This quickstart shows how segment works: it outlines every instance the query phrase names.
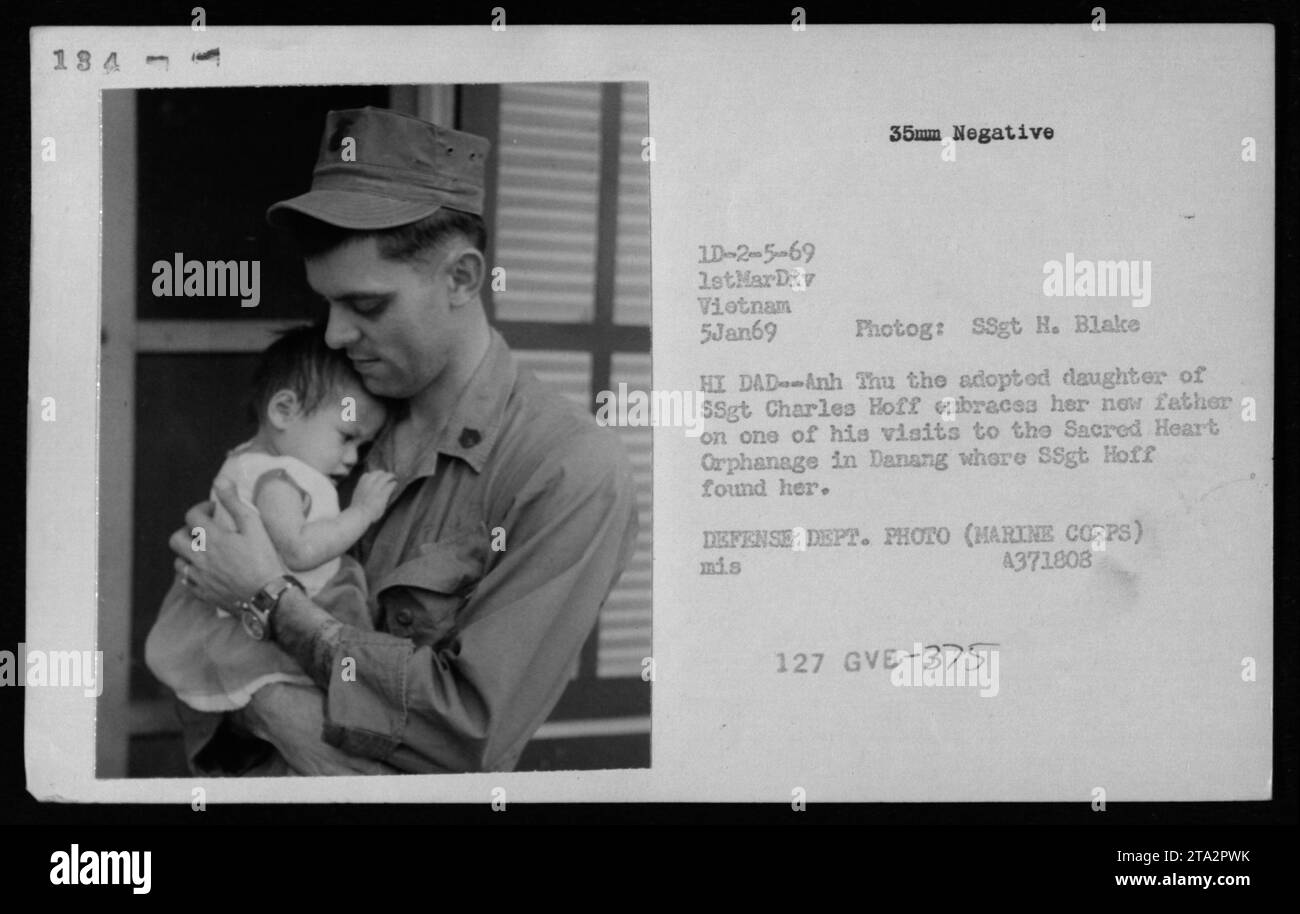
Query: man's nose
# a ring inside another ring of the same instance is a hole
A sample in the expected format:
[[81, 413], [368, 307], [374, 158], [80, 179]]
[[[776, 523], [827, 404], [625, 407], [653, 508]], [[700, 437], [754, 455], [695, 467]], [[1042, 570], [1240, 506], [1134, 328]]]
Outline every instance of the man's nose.
[[331, 304], [328, 322], [325, 333], [325, 342], [330, 348], [339, 349], [345, 348], [359, 338], [359, 334], [352, 322], [345, 307], [340, 304]]

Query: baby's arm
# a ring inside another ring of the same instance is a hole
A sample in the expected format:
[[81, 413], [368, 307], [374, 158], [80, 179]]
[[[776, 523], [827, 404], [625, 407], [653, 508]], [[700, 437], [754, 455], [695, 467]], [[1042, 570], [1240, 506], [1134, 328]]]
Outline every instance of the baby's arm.
[[373, 471], [363, 475], [358, 482], [351, 505], [336, 517], [305, 522], [302, 492], [285, 477], [272, 476], [260, 482], [254, 503], [260, 513], [265, 527], [279, 554], [291, 571], [306, 571], [317, 567], [345, 553], [383, 513], [395, 486], [395, 479], [389, 472]]

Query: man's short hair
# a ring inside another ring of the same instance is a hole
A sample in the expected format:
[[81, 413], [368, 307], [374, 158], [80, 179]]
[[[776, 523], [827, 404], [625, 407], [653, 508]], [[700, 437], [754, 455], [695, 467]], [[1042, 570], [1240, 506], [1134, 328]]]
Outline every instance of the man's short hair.
[[349, 242], [368, 237], [375, 237], [380, 255], [386, 259], [399, 262], [409, 262], [428, 258], [443, 245], [455, 238], [463, 238], [481, 253], [486, 254], [488, 240], [486, 225], [482, 216], [444, 207], [424, 219], [391, 229], [373, 230], [358, 230], [341, 228], [300, 214], [287, 221], [288, 230], [302, 256], [309, 260], [326, 254]]
[[325, 344], [323, 324], [299, 325], [287, 329], [263, 352], [255, 371], [247, 402], [252, 418], [259, 426], [265, 421], [268, 404], [278, 391], [288, 389], [296, 395], [304, 414], [312, 414], [332, 392], [350, 381], [363, 387], [362, 379], [343, 350], [331, 348]]

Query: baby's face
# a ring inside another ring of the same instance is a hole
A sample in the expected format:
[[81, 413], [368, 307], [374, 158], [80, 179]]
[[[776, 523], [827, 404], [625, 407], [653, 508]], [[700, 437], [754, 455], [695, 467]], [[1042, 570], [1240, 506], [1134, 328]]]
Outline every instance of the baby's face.
[[385, 420], [385, 407], [358, 384], [348, 383], [339, 386], [310, 414], [298, 413], [289, 420], [279, 436], [277, 446], [281, 453], [297, 458], [337, 482], [357, 464], [359, 448], [377, 435]]

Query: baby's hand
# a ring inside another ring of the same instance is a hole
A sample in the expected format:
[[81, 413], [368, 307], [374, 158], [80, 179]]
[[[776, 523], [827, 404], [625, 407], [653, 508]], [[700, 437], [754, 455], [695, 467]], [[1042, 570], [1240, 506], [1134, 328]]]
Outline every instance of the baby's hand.
[[393, 474], [379, 469], [364, 473], [358, 482], [353, 494], [353, 505], [365, 511], [372, 524], [381, 518], [394, 491], [396, 480]]

